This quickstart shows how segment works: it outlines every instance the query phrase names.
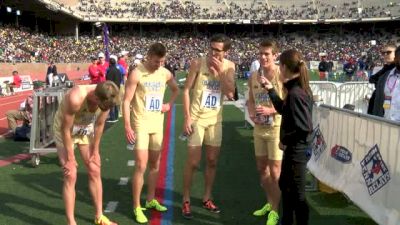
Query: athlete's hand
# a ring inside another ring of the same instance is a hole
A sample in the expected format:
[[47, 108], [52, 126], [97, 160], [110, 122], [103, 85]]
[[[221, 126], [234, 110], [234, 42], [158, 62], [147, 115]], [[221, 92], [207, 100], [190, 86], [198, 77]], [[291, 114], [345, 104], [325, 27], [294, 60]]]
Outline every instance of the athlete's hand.
[[71, 160], [67, 160], [63, 166], [64, 177], [65, 176], [71, 175], [75, 170], [76, 172], [76, 169], [78, 165], [75, 159], [69, 159]]
[[261, 106], [257, 106], [255, 110], [256, 110], [256, 114], [261, 114], [265, 116], [269, 116], [273, 114], [274, 114], [275, 111], [274, 108], [270, 107]]
[[192, 129], [192, 125], [191, 127], [192, 123], [191, 118], [186, 118], [184, 121], [183, 132], [189, 135], [189, 137], [192, 133], [193, 131]]
[[163, 104], [162, 107], [161, 112], [164, 113], [170, 111], [171, 106], [170, 105], [169, 103], [165, 103], [167, 104]]
[[268, 89], [272, 89], [273, 87], [272, 83], [265, 77], [263, 76], [258, 76], [258, 80], [259, 82], [263, 87], [264, 88]]
[[133, 144], [131, 143], [135, 143], [136, 139], [135, 133], [132, 129], [131, 127], [125, 127], [125, 135], [127, 142]]
[[286, 148], [285, 144], [284, 146], [280, 141], [279, 144], [279, 148], [284, 151]]
[[219, 60], [219, 59], [215, 57], [211, 57], [210, 65], [210, 69], [213, 74], [217, 76], [221, 74], [223, 70], [223, 62]]

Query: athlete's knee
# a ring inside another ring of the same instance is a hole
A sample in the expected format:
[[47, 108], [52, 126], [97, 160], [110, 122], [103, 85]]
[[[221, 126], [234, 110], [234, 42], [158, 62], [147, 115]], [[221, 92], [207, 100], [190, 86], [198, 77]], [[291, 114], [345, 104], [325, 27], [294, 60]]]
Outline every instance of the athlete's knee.
[[257, 165], [257, 171], [258, 171], [260, 175], [268, 175], [267, 166], [267, 164], [263, 162], [258, 162]]
[[145, 173], [147, 166], [145, 162], [140, 161], [136, 161], [135, 164], [135, 172], [138, 173]]
[[69, 173], [64, 173], [64, 178], [65, 182], [72, 183], [76, 183], [77, 177], [77, 171], [76, 167], [71, 169], [67, 172]]
[[273, 180], [273, 181], [278, 182], [279, 180], [279, 179], [281, 172], [281, 166], [279, 165], [272, 165], [270, 168], [270, 175]]
[[101, 175], [101, 169], [99, 163], [98, 163], [94, 161], [90, 162], [89, 163], [87, 169], [88, 167], [88, 176], [91, 177], [100, 177]]
[[207, 157], [207, 167], [210, 168], [216, 168], [217, 164], [217, 158], [213, 157]]
[[159, 161], [155, 161], [153, 162], [149, 162], [148, 169], [152, 171], [158, 171], [159, 169], [160, 162]]
[[200, 160], [196, 159], [188, 159], [186, 163], [187, 166], [192, 169], [196, 169], [199, 168]]

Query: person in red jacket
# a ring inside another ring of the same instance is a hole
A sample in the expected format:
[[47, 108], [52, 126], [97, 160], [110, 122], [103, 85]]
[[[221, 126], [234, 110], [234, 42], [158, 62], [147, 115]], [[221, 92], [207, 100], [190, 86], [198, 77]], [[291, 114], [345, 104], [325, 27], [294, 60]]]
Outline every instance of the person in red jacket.
[[18, 71], [14, 71], [12, 72], [13, 78], [13, 82], [8, 84], [6, 87], [7, 91], [12, 95], [16, 94], [14, 92], [14, 88], [18, 88], [21, 87], [22, 80], [19, 75]]
[[97, 59], [96, 57], [92, 56], [91, 59], [92, 64], [90, 65], [88, 71], [89, 69], [89, 75], [91, 82], [91, 84], [96, 84], [100, 83], [102, 79], [101, 76], [101, 72], [97, 64], [98, 64]]
[[109, 63], [105, 60], [105, 56], [104, 53], [100, 52], [98, 55], [98, 61], [97, 65], [99, 69], [100, 72], [99, 73], [101, 79], [100, 82], [104, 82], [106, 79], [106, 70], [108, 69], [109, 65]]

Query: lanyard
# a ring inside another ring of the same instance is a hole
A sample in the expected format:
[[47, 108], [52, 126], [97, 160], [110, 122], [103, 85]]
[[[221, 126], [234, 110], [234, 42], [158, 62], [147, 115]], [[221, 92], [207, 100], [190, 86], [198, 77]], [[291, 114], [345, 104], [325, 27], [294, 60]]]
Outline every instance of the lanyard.
[[[397, 75], [393, 75], [389, 77], [388, 78], [386, 82], [386, 86], [389, 90], [389, 91], [391, 95], [393, 91], [396, 86], [398, 80], [398, 76]], [[393, 83], [393, 84], [390, 88], [389, 83], [390, 78], [394, 77], [395, 79], [395, 81], [391, 83]]]

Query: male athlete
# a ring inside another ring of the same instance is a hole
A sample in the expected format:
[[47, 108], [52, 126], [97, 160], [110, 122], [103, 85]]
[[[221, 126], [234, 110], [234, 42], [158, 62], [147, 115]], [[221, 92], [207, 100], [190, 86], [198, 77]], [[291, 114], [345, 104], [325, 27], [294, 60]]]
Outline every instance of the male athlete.
[[209, 52], [207, 56], [196, 59], [192, 61], [183, 92], [184, 125], [183, 130], [189, 136], [187, 146], [188, 150], [184, 173], [183, 197], [182, 216], [188, 219], [192, 218], [190, 203], [190, 191], [192, 184], [193, 173], [198, 166], [201, 159], [201, 150], [204, 143], [206, 156], [205, 183], [205, 192], [203, 196], [203, 207], [214, 213], [219, 213], [220, 209], [216, 206], [211, 198], [212, 188], [216, 172], [217, 161], [219, 156], [222, 137], [222, 106], [224, 95], [229, 99], [234, 99], [235, 85], [234, 77], [235, 71], [235, 67], [234, 63], [224, 58], [231, 45], [230, 39], [224, 35], [218, 34], [210, 38]]
[[119, 91], [117, 86], [111, 81], [107, 81], [96, 85], [81, 85], [73, 87], [64, 97], [59, 106], [54, 118], [54, 137], [60, 162], [64, 172], [63, 195], [67, 220], [67, 225], [76, 225], [74, 214], [76, 192], [75, 191], [75, 186], [77, 178], [77, 164], [74, 152], [74, 145], [77, 145], [86, 168], [88, 172], [89, 185], [89, 189], [95, 209], [95, 224], [100, 225], [116, 225], [116, 223], [110, 221], [107, 217], [102, 214], [103, 193], [101, 177], [100, 142], [103, 131], [105, 121], [109, 113], [109, 109], [114, 106], [119, 102]]
[[[163, 67], [166, 56], [166, 47], [160, 43], [155, 43], [150, 46], [145, 61], [137, 66], [129, 75], [125, 88], [125, 92], [123, 106], [123, 112], [126, 138], [128, 142], [135, 143], [135, 169], [133, 173], [132, 184], [132, 189], [134, 213], [135, 218], [138, 223], [147, 223], [148, 219], [144, 214], [140, 202], [140, 198], [144, 180], [144, 175], [147, 165], [149, 166], [147, 186], [148, 188], [145, 208], [154, 209], [163, 213], [167, 208], [159, 203], [155, 197], [156, 184], [158, 179], [161, 150], [163, 138], [163, 129], [164, 113], [169, 111], [173, 104], [179, 92], [179, 89], [170, 71]], [[168, 103], [163, 103], [166, 86], [170, 88], [172, 92]]]

